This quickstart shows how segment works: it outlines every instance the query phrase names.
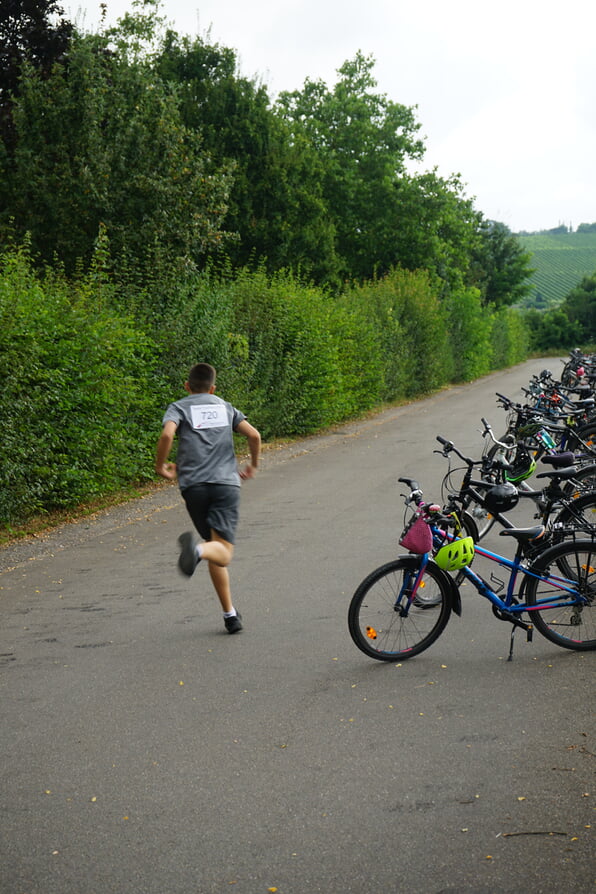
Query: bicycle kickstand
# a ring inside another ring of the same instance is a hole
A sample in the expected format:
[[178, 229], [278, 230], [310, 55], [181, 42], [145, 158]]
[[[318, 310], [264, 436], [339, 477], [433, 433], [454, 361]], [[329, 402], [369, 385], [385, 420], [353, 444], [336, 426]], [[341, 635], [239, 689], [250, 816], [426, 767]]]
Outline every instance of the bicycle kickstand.
[[513, 659], [514, 637], [516, 629], [519, 627], [526, 630], [527, 638], [528, 643], [532, 642], [533, 634], [533, 625], [521, 621], [516, 618], [511, 621], [512, 625], [510, 640], [510, 647], [507, 661], [512, 661]]

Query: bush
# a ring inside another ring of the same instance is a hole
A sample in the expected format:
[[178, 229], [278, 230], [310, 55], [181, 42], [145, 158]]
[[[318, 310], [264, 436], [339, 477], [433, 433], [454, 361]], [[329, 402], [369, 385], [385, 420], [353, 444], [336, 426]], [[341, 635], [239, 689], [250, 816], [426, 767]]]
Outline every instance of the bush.
[[377, 349], [372, 355], [376, 363], [382, 358], [380, 399], [390, 401], [426, 393], [448, 381], [447, 362], [449, 358], [447, 338], [440, 303], [432, 290], [428, 276], [424, 271], [411, 272], [397, 269], [383, 278], [349, 290], [345, 300], [359, 307], [362, 318], [372, 327]]
[[537, 352], [557, 350], [568, 350], [577, 344], [581, 343], [581, 327], [576, 323], [571, 321], [562, 308], [558, 307], [541, 313], [532, 309], [526, 313], [525, 319], [529, 334], [529, 341], [530, 349]]
[[71, 288], [60, 278], [49, 274], [44, 281], [34, 276], [25, 250], [2, 257], [0, 265], [0, 373], [5, 388], [0, 414], [3, 436], [1, 463], [0, 521], [6, 523], [41, 512], [76, 504], [147, 476], [150, 468], [149, 458], [155, 436], [150, 423], [158, 409], [146, 386], [151, 376], [152, 344], [133, 322], [73, 296]]
[[[229, 287], [235, 310], [234, 319], [235, 339], [242, 338], [247, 349], [244, 361], [236, 357], [235, 378], [242, 374], [244, 380], [242, 409], [261, 430], [265, 438], [304, 434], [319, 430], [337, 420], [336, 399], [343, 386], [336, 345], [332, 337], [332, 305], [320, 291], [301, 284], [289, 273], [279, 273], [269, 278], [263, 270], [252, 273], [244, 270]], [[236, 398], [235, 389], [231, 388], [231, 397]]]
[[522, 361], [528, 355], [529, 333], [522, 314], [509, 308], [501, 308], [494, 313], [492, 320], [491, 339], [492, 350], [491, 355], [491, 369], [501, 369], [515, 364]]
[[477, 291], [469, 288], [440, 302], [426, 273], [395, 270], [381, 280], [350, 286], [334, 297], [283, 272], [269, 276], [262, 270], [196, 272], [158, 261], [145, 278], [123, 269], [113, 273], [106, 238], [100, 234], [90, 272], [70, 281], [56, 273], [34, 274], [26, 247], [0, 255], [0, 368], [5, 388], [0, 420], [4, 434], [1, 459], [0, 523], [9, 524], [52, 509], [70, 507], [152, 475], [155, 444], [165, 406], [182, 394], [189, 368], [200, 360], [212, 363], [218, 371], [218, 392], [244, 412], [266, 440], [316, 432], [390, 402], [425, 394], [451, 381], [466, 381], [524, 358], [526, 327], [515, 311], [482, 309]]
[[481, 305], [480, 294], [477, 289], [471, 288], [453, 294], [446, 298], [444, 307], [451, 351], [450, 379], [455, 382], [466, 382], [486, 374], [491, 370], [491, 342], [490, 338], [492, 325], [490, 312]]

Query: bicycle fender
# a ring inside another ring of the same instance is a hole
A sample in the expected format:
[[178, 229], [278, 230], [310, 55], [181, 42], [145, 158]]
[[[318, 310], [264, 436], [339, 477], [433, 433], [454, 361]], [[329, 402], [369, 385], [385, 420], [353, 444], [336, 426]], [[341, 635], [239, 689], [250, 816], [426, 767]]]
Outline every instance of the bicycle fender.
[[461, 596], [459, 588], [450, 574], [439, 567], [434, 560], [430, 560], [428, 564], [432, 564], [433, 568], [438, 574], [448, 590], [450, 597], [452, 611], [460, 618], [462, 614]]

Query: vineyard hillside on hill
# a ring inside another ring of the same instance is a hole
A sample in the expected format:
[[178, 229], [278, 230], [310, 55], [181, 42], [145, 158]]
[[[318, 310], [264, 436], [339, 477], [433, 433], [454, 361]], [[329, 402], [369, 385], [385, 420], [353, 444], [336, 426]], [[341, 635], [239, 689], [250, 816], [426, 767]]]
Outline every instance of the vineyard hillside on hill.
[[559, 304], [584, 277], [593, 275], [596, 271], [596, 231], [595, 232], [542, 233], [534, 235], [520, 235], [519, 239], [524, 248], [531, 253], [530, 266], [536, 269], [530, 280], [533, 289], [523, 302], [525, 307], [547, 308]]

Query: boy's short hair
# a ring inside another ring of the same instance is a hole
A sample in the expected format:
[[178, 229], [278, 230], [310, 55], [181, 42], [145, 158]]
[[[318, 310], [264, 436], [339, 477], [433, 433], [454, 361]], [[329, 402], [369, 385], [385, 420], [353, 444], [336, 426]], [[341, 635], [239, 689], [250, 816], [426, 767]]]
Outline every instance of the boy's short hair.
[[195, 392], [208, 391], [214, 385], [216, 377], [216, 371], [214, 367], [206, 363], [199, 363], [191, 368], [188, 377], [188, 381], [191, 391]]

